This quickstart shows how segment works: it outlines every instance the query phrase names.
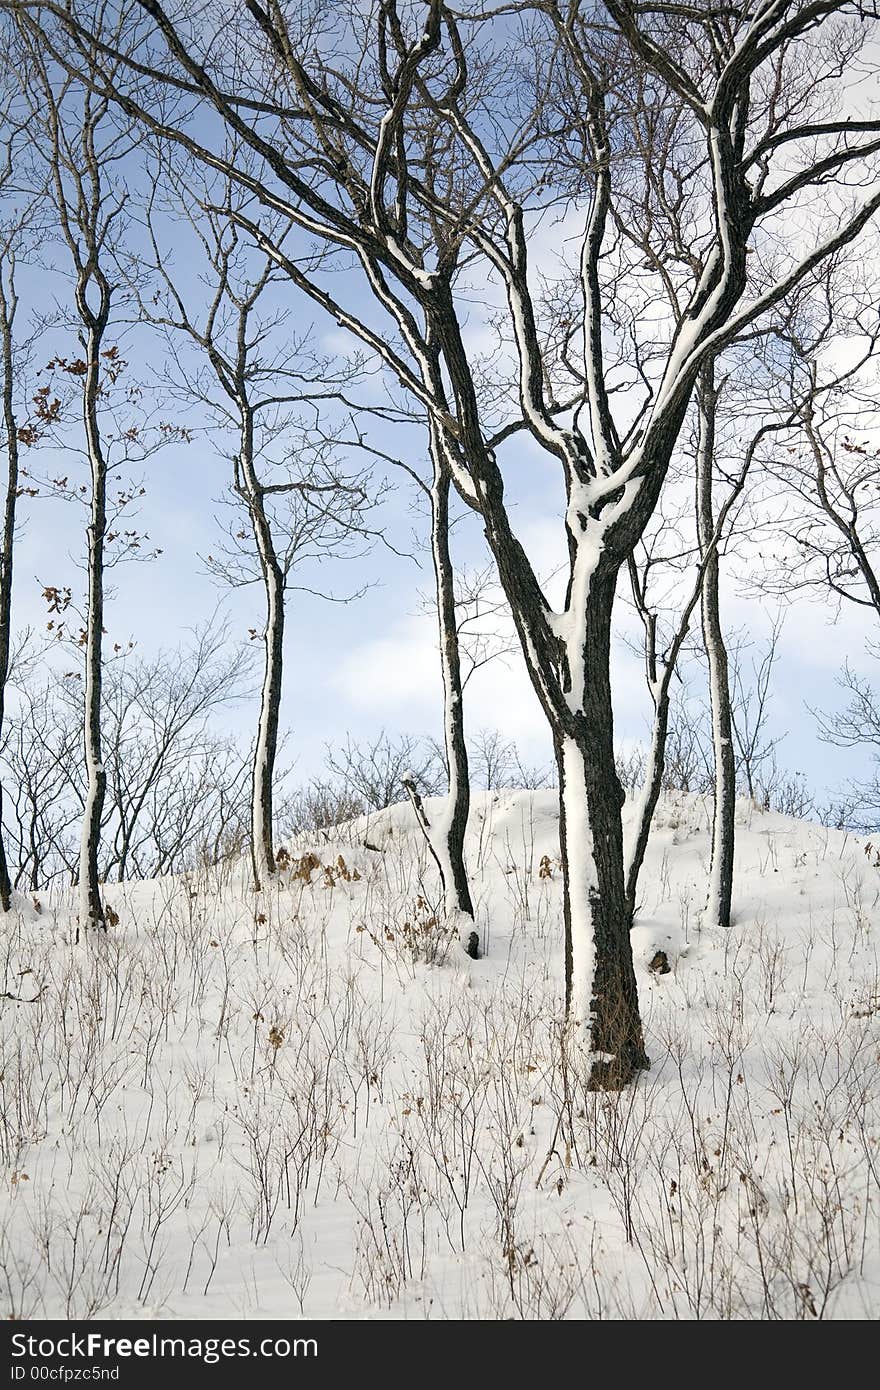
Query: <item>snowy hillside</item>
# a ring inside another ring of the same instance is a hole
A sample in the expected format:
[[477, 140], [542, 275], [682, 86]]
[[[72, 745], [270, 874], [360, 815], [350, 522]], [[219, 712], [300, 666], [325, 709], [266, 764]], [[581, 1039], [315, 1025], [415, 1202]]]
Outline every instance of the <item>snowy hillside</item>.
[[255, 896], [242, 870], [107, 888], [118, 922], [75, 945], [65, 903], [22, 900], [17, 928], [8, 934], [0, 1005], [2, 1192], [0, 1295], [3, 1316], [423, 1318], [796, 1318], [876, 1316], [880, 1310], [880, 970], [880, 866], [861, 840], [740, 805], [735, 925], [727, 938], [700, 928], [707, 865], [707, 806], [683, 794], [663, 801], [644, 870], [634, 944], [651, 1070], [620, 1095], [586, 1093], [583, 1073], [560, 1049], [562, 962], [561, 890], [554, 792], [476, 794], [468, 850], [484, 959], [471, 963], [432, 915], [436, 882], [407, 805], [350, 826], [335, 841], [295, 844], [277, 890]]

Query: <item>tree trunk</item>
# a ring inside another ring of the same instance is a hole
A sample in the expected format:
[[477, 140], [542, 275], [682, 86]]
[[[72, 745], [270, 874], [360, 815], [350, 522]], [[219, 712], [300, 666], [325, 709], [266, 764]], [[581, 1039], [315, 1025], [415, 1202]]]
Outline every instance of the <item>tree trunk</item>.
[[[273, 793], [283, 673], [283, 648], [285, 617], [285, 576], [276, 551], [269, 517], [266, 512], [265, 493], [258, 478], [254, 461], [254, 414], [248, 405], [241, 404], [241, 443], [235, 487], [246, 503], [259, 558], [266, 600], [265, 652], [260, 711], [254, 755], [251, 810], [251, 847], [255, 889], [259, 891], [267, 886], [269, 878], [275, 874]], [[240, 401], [245, 402], [244, 382], [240, 386]]]
[[473, 959], [479, 956], [479, 940], [474, 925], [474, 914], [464, 856], [464, 842], [470, 806], [469, 766], [464, 730], [463, 695], [454, 589], [454, 575], [449, 546], [449, 512], [450, 478], [442, 460], [442, 451], [432, 429], [431, 450], [434, 473], [430, 491], [431, 509], [431, 537], [440, 645], [444, 725], [444, 746], [448, 780], [448, 794], [443, 807], [430, 822], [412, 778], [408, 773], [402, 780], [440, 874], [446, 913], [457, 922], [462, 947]]
[[[282, 683], [284, 623], [284, 578], [273, 551], [262, 563], [267, 607], [265, 638], [265, 659], [260, 712], [254, 760], [252, 804], [252, 849], [255, 884], [257, 889], [266, 887], [268, 878], [275, 873], [273, 797], [274, 774], [277, 751]], [[259, 551], [263, 560], [263, 546]]]
[[102, 819], [106, 787], [106, 774], [102, 761], [101, 724], [104, 547], [106, 528], [106, 465], [102, 448], [97, 408], [100, 391], [99, 368], [100, 335], [92, 330], [88, 343], [89, 360], [84, 385], [84, 417], [91, 476], [90, 518], [87, 530], [88, 552], [88, 587], [85, 665], [84, 750], [87, 782], [79, 858], [79, 912], [81, 924], [106, 927], [100, 891], [98, 860]]
[[735, 838], [735, 763], [727, 654], [720, 618], [720, 570], [718, 548], [713, 542], [715, 527], [713, 500], [713, 475], [717, 395], [714, 380], [714, 363], [710, 360], [701, 372], [697, 388], [699, 431], [697, 458], [697, 519], [701, 555], [707, 557], [701, 597], [701, 611], [703, 638], [708, 661], [714, 768], [714, 801], [709, 888], [705, 914], [706, 925], [730, 927]]
[[624, 797], [615, 766], [610, 678], [610, 638], [614, 575], [594, 581], [585, 612], [583, 713], [574, 715], [567, 727], [554, 729], [560, 788], [560, 841], [563, 867], [566, 968], [566, 1012], [572, 1030], [587, 1032], [591, 1057], [590, 1090], [619, 1089], [649, 1063], [644, 1046], [629, 933], [631, 920], [626, 900], [621, 813]]
[[444, 720], [444, 742], [448, 776], [448, 796], [443, 815], [434, 823], [432, 841], [442, 865], [447, 911], [463, 914], [468, 921], [462, 922], [463, 944], [468, 945], [473, 928], [473, 908], [464, 858], [464, 842], [470, 806], [469, 768], [464, 729], [463, 699], [452, 565], [449, 546], [449, 509], [450, 479], [438, 459], [431, 493], [432, 515], [432, 547], [440, 643]]
[[626, 867], [626, 905], [631, 924], [635, 914], [638, 881], [648, 844], [653, 817], [660, 796], [665, 766], [665, 755], [670, 701], [668, 676], [671, 672], [671, 666], [658, 684], [652, 736], [645, 776], [645, 782], [637, 804], [633, 839]]
[[[15, 304], [14, 287], [8, 296], [5, 284], [0, 284], [0, 336], [2, 340], [2, 394], [3, 423], [7, 454], [7, 485], [4, 503], [2, 549], [0, 556], [0, 738], [2, 734], [5, 711], [5, 690], [9, 668], [11, 637], [13, 558], [16, 506], [18, 491], [18, 443], [17, 424], [14, 411], [13, 349], [12, 322]], [[0, 908], [7, 913], [11, 905], [11, 884], [3, 831], [3, 788], [0, 780]]]

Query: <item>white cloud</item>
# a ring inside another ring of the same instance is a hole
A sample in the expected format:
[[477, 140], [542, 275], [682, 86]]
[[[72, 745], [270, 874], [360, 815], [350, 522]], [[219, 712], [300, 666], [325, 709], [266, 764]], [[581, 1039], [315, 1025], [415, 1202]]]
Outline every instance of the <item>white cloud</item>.
[[[436, 622], [432, 614], [402, 618], [383, 636], [360, 643], [347, 652], [330, 678], [333, 689], [355, 710], [397, 726], [418, 731], [432, 720], [438, 724], [441, 713], [441, 690]], [[499, 658], [477, 671], [468, 683], [465, 696], [465, 718], [470, 734], [482, 728], [498, 728], [504, 736], [515, 740], [524, 756], [545, 760], [549, 752], [549, 737], [545, 720], [518, 652], [506, 658]]]
[[390, 711], [397, 721], [407, 708], [420, 716], [437, 705], [439, 678], [439, 665], [436, 643], [436, 622], [431, 614], [400, 618], [383, 636], [370, 639], [349, 649], [339, 662], [331, 677], [331, 684], [353, 707], [372, 712]]

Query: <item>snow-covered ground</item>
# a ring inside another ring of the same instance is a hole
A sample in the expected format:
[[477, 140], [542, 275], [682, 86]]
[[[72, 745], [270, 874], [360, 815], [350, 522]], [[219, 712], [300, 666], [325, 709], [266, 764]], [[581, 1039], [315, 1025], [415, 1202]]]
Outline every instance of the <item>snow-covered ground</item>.
[[[407, 805], [347, 828], [331, 843], [297, 844], [277, 889], [255, 896], [243, 867], [106, 890], [119, 921], [104, 935], [73, 944], [69, 904], [21, 900], [16, 925], [5, 932], [0, 1030], [0, 1301], [3, 1317], [632, 1318], [865, 1318], [880, 1314], [880, 969], [880, 857], [856, 838], [740, 805], [735, 925], [728, 936], [700, 929], [708, 843], [706, 804], [683, 794], [663, 801], [644, 869], [634, 944], [651, 1070], [620, 1096], [586, 1093], [584, 1071], [561, 1051], [562, 927], [555, 793], [503, 792], [475, 796], [468, 851], [485, 958], [471, 963], [432, 917], [436, 883]], [[648, 968], [658, 949], [667, 953], [669, 974]]]

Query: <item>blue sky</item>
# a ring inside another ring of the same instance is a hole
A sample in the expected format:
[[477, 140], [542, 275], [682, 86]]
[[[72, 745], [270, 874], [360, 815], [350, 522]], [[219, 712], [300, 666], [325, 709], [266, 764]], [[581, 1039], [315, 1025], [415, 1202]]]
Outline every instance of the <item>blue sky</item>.
[[[415, 490], [399, 478], [396, 492], [383, 503], [383, 523], [401, 556], [378, 544], [360, 560], [339, 562], [336, 582], [341, 590], [368, 583], [366, 595], [349, 605], [332, 604], [305, 592], [289, 595], [282, 728], [288, 732], [288, 750], [302, 779], [321, 772], [325, 743], [373, 737], [381, 730], [437, 734], [441, 725], [435, 619], [419, 602], [419, 590], [430, 594], [431, 575], [425, 514], [411, 509]], [[187, 446], [173, 445], [148, 461], [140, 522], [163, 552], [156, 562], [120, 566], [111, 573], [115, 594], [107, 609], [108, 642], [135, 640], [144, 653], [186, 641], [188, 629], [208, 618], [218, 604], [229, 618], [231, 639], [246, 642], [249, 628], [261, 626], [262, 596], [258, 585], [232, 591], [217, 586], [198, 557], [217, 547], [216, 505], [229, 467], [202, 438]], [[784, 767], [802, 772], [822, 796], [830, 793], [845, 776], [860, 772], [861, 758], [821, 744], [807, 706], [832, 709], [841, 699], [834, 680], [846, 658], [860, 671], [871, 672], [864, 642], [870, 631], [860, 611], [847, 606], [839, 614], [826, 605], [803, 598], [786, 608], [770, 713], [771, 733], [783, 739], [777, 754]], [[47, 614], [39, 592], [47, 582], [81, 588], [79, 514], [70, 504], [44, 499], [24, 503], [26, 518], [16, 560], [16, 625], [44, 628]], [[466, 715], [470, 729], [497, 728], [517, 742], [525, 762], [541, 764], [550, 760], [550, 746], [541, 712], [516, 654], [478, 671], [467, 690]], [[517, 529], [540, 573], [546, 574], [562, 560], [559, 512], [551, 482], [552, 466], [535, 456], [526, 472], [534, 481], [515, 508]], [[648, 704], [640, 661], [619, 641], [615, 654], [616, 727], [619, 739], [628, 742], [646, 737]], [[759, 656], [777, 608], [744, 595], [729, 574], [724, 590], [727, 627], [753, 639]], [[485, 563], [485, 549], [476, 518], [464, 515], [453, 532], [457, 560], [471, 566]], [[256, 699], [227, 715], [230, 725], [245, 733], [256, 715]], [[633, 620], [622, 609], [618, 626], [631, 629]]]
[[[435, 618], [420, 604], [419, 591], [430, 593], [432, 579], [424, 508], [414, 507], [415, 488], [399, 473], [392, 493], [382, 502], [381, 521], [392, 549], [379, 544], [359, 560], [338, 563], [330, 583], [342, 592], [367, 584], [366, 594], [352, 605], [330, 604], [311, 594], [292, 592], [289, 597], [282, 729], [287, 732], [287, 752], [302, 780], [321, 772], [327, 743], [374, 738], [379, 731], [437, 734], [440, 728], [440, 697]], [[146, 462], [140, 524], [163, 553], [154, 563], [121, 566], [110, 577], [116, 593], [107, 610], [108, 643], [134, 640], [145, 654], [186, 641], [187, 631], [220, 608], [228, 616], [231, 640], [247, 642], [249, 629], [262, 627], [263, 599], [258, 585], [232, 591], [217, 586], [200, 558], [218, 547], [217, 502], [228, 484], [229, 469], [216, 440], [197, 432], [191, 444], [171, 444]], [[781, 739], [777, 758], [786, 768], [803, 773], [821, 800], [862, 767], [862, 759], [820, 743], [808, 706], [830, 709], [841, 702], [835, 681], [845, 659], [867, 675], [872, 668], [864, 647], [869, 630], [860, 611], [849, 605], [841, 612], [803, 597], [787, 607], [770, 711], [770, 735]], [[65, 502], [23, 500], [24, 524], [16, 561], [15, 625], [44, 630], [47, 613], [39, 592], [46, 584], [67, 585], [81, 593], [82, 514]], [[523, 435], [505, 446], [505, 466], [516, 529], [539, 574], [546, 577], [565, 562], [561, 481], [556, 464]], [[478, 671], [467, 690], [466, 717], [470, 731], [495, 728], [516, 741], [525, 763], [544, 765], [552, 757], [545, 722], [516, 654]], [[649, 705], [640, 661], [619, 641], [615, 652], [614, 673], [617, 736], [624, 745], [647, 737]], [[724, 614], [728, 629], [754, 641], [757, 656], [771, 629], [777, 606], [747, 597], [735, 576], [737, 561], [725, 561]], [[373, 423], [368, 427], [373, 442], [417, 467], [424, 465], [422, 430]], [[314, 320], [317, 345], [330, 353], [345, 349], [346, 339], [332, 322], [282, 288], [280, 301], [292, 304], [298, 329]], [[480, 567], [488, 559], [477, 518], [463, 512], [453, 534], [457, 563]], [[124, 350], [146, 382], [165, 358], [158, 337], [129, 341]], [[191, 240], [171, 234], [176, 272], [189, 289], [200, 272]], [[256, 698], [227, 716], [230, 726], [247, 734], [256, 718]], [[477, 304], [465, 330], [472, 350], [478, 350], [487, 331]], [[329, 565], [302, 574], [302, 583], [327, 585]], [[55, 333], [50, 352], [74, 350], [71, 336]], [[50, 278], [33, 291], [38, 298], [57, 291]], [[633, 630], [632, 617], [621, 607], [619, 628]], [[59, 453], [58, 465], [66, 470], [83, 466]]]

